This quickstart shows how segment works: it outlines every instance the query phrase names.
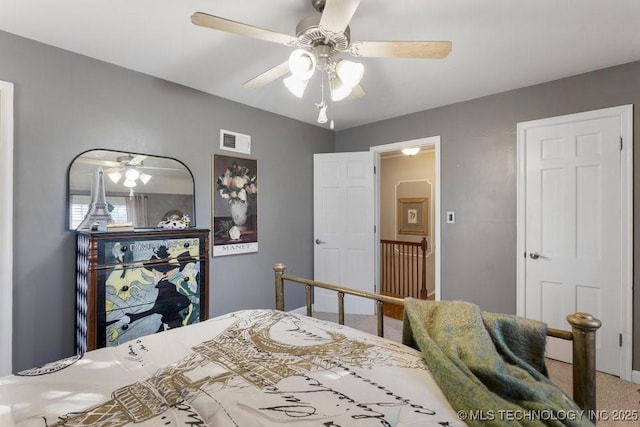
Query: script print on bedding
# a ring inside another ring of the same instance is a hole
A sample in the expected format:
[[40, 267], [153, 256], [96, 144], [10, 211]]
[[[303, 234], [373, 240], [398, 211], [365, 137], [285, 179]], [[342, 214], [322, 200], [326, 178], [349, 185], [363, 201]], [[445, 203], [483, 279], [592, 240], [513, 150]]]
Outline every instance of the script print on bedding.
[[[279, 425], [295, 421], [296, 425], [338, 426], [459, 425], [452, 410], [433, 381], [419, 353], [401, 345], [337, 325], [301, 316], [267, 310], [253, 310], [238, 312], [179, 330], [199, 330], [217, 321], [229, 324], [214, 337], [188, 347], [188, 351], [176, 361], [159, 368], [147, 378], [126, 384], [111, 391], [110, 398], [81, 411], [59, 414], [56, 419], [46, 418], [41, 425], [54, 426], [182, 426], [191, 425], [214, 426], [246, 426]], [[151, 336], [117, 349], [129, 354], [123, 360], [133, 368], [143, 366], [147, 370], [152, 367], [158, 340]]]

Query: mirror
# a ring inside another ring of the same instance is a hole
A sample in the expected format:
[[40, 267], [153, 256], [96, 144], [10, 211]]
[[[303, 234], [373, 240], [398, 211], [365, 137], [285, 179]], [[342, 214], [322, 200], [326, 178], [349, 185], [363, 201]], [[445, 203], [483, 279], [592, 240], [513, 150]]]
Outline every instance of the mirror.
[[130, 223], [135, 228], [158, 228], [161, 222], [170, 219], [180, 218], [185, 214], [190, 220], [190, 227], [195, 226], [195, 217], [194, 180], [191, 172], [182, 162], [171, 158], [134, 153], [97, 149], [81, 153], [71, 163], [68, 174], [68, 225], [71, 230], [77, 229], [89, 210], [93, 182], [98, 178], [98, 170], [102, 169], [102, 179], [107, 209], [113, 222], [126, 224]]

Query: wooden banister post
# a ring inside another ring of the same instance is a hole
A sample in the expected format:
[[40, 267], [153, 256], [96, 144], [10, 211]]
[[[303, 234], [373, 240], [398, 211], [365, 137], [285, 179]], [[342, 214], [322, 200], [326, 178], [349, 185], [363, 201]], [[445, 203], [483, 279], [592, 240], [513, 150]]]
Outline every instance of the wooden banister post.
[[596, 384], [596, 375], [595, 371], [596, 363], [596, 350], [595, 346], [596, 336], [596, 331], [601, 327], [601, 321], [589, 314], [578, 312], [567, 316], [567, 321], [571, 324], [573, 337], [573, 399], [580, 408], [586, 411], [592, 422], [595, 415], [596, 403], [596, 396], [595, 392]]
[[428, 248], [428, 244], [426, 239], [424, 236], [421, 241], [421, 246], [420, 246], [422, 253], [421, 257], [422, 263], [421, 286], [419, 296], [420, 299], [428, 299], [428, 292], [426, 286], [426, 252]]
[[281, 263], [278, 263], [273, 266], [273, 268], [275, 275], [275, 283], [276, 305], [276, 310], [283, 311], [285, 310], [284, 301], [284, 283], [283, 276], [286, 265]]

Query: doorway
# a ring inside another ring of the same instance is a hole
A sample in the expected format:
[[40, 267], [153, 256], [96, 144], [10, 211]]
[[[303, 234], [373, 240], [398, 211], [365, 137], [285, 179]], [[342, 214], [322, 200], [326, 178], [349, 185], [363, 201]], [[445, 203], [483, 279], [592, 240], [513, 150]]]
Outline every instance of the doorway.
[[[314, 280], [337, 284], [355, 289], [371, 292], [380, 292], [380, 242], [378, 230], [380, 230], [380, 175], [374, 171], [380, 170], [380, 157], [382, 153], [396, 151], [409, 147], [424, 147], [434, 151], [435, 181], [433, 186], [434, 228], [431, 251], [435, 259], [434, 299], [440, 299], [440, 136], [432, 137], [372, 147], [366, 152], [323, 153], [314, 155]], [[335, 291], [315, 291], [313, 304], [315, 312], [336, 312]], [[345, 297], [345, 314], [373, 314], [375, 306]]]
[[[632, 241], [631, 237], [632, 217], [632, 106], [624, 106], [527, 122], [518, 124], [518, 239], [517, 314], [546, 322], [550, 327], [567, 329], [565, 317], [575, 311], [589, 312], [604, 323], [596, 336], [596, 369], [631, 380], [632, 320]], [[564, 361], [570, 353], [564, 343], [549, 341], [547, 355]]]
[[[381, 179], [381, 159], [384, 154], [400, 151], [404, 148], [420, 147], [421, 150], [428, 150], [433, 152], [434, 160], [434, 179], [429, 184], [430, 192], [428, 204], [434, 208], [428, 210], [434, 216], [428, 215], [427, 222], [433, 225], [430, 230], [428, 254], [434, 258], [433, 266], [434, 288], [431, 298], [440, 300], [440, 267], [441, 263], [440, 254], [440, 142], [440, 136], [429, 137], [371, 147], [370, 151], [374, 153], [374, 162], [376, 173], [374, 178], [375, 216], [375, 227], [377, 231], [382, 230], [381, 217], [381, 190], [382, 186]], [[381, 292], [381, 257], [380, 232], [377, 232], [375, 250], [375, 275], [376, 291]], [[393, 221], [398, 221], [396, 216]]]

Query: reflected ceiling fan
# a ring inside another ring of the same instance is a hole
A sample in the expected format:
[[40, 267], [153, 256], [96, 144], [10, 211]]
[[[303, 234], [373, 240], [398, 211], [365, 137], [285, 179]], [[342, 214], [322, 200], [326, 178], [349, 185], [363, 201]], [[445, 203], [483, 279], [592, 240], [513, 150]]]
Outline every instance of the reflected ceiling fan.
[[243, 83], [243, 87], [258, 88], [288, 74], [283, 81], [289, 91], [299, 98], [303, 96], [307, 84], [317, 68], [322, 74], [322, 102], [316, 105], [320, 111], [318, 122], [323, 123], [327, 121], [324, 97], [324, 78], [326, 74], [332, 102], [348, 98], [357, 98], [365, 94], [360, 84], [364, 71], [364, 66], [359, 63], [340, 58], [339, 55], [344, 53], [356, 57], [411, 58], [442, 59], [451, 52], [451, 41], [351, 41], [349, 24], [361, 0], [311, 0], [312, 5], [321, 14], [308, 17], [298, 23], [295, 36], [286, 35], [224, 18], [200, 12], [194, 13], [191, 18], [192, 24], [298, 48], [293, 51], [288, 60]]
[[77, 157], [76, 161], [83, 164], [99, 166], [101, 171], [104, 166], [104, 172], [114, 184], [117, 184], [124, 178], [122, 182], [125, 187], [129, 188], [129, 195], [133, 196], [133, 187], [136, 187], [139, 180], [144, 186], [151, 180], [152, 175], [145, 173], [143, 169], [159, 169], [152, 167], [145, 167], [143, 162], [148, 156], [139, 154], [136, 155], [130, 154], [117, 157], [113, 160], [82, 156]]
[[[148, 164], [144, 164], [144, 160], [149, 156], [140, 154], [125, 154], [127, 155], [117, 156], [114, 160], [82, 156], [77, 157], [77, 161], [84, 164], [101, 166], [106, 167], [105, 172], [109, 173], [109, 172], [126, 170], [127, 167], [137, 167], [138, 169], [153, 170], [176, 171], [182, 171], [183, 169], [173, 167], [159, 166], [152, 166]], [[150, 156], [153, 158], [155, 164], [157, 164], [158, 158], [154, 156]]]
[[115, 159], [119, 166], [105, 171], [110, 179], [116, 184], [124, 177], [123, 185], [131, 189], [137, 185], [135, 181], [140, 180], [145, 186], [152, 177], [152, 176], [141, 171], [144, 166], [143, 162], [147, 155], [130, 155], [120, 156]]

